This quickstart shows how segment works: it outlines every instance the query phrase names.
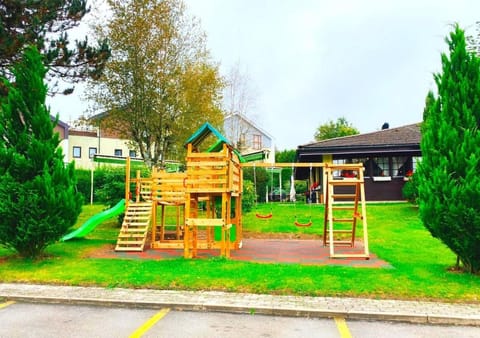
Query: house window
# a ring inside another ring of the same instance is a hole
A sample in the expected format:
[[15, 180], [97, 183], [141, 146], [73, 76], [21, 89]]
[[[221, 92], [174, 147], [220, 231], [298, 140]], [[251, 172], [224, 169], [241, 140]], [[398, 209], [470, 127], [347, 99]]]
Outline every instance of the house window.
[[412, 169], [412, 167], [411, 158], [405, 156], [401, 156], [399, 157], [392, 157], [392, 164], [393, 176], [407, 176], [407, 173], [411, 173]]
[[134, 150], [129, 150], [129, 157], [131, 158], [135, 158], [136, 156], [136, 151]]
[[245, 133], [241, 133], [239, 138], [238, 145], [237, 144], [238, 149], [244, 149], [246, 146], [246, 137]]
[[89, 150], [89, 158], [93, 158], [94, 156], [97, 152], [97, 148], [95, 147], [90, 147]]
[[262, 142], [261, 135], [255, 134], [253, 136], [253, 143], [252, 145], [253, 149], [260, 150], [262, 147]]
[[375, 157], [372, 162], [373, 166], [373, 176], [390, 176], [390, 169], [389, 158], [387, 157]]
[[121, 157], [122, 155], [122, 149], [115, 149], [114, 151], [114, 155], [118, 157]]
[[369, 157], [364, 163], [365, 171], [365, 176], [372, 177], [382, 176], [389, 175], [389, 171], [388, 158], [373, 158]]
[[73, 149], [72, 155], [73, 153], [73, 158], [81, 158], [81, 147], [77, 146], [74, 146]]

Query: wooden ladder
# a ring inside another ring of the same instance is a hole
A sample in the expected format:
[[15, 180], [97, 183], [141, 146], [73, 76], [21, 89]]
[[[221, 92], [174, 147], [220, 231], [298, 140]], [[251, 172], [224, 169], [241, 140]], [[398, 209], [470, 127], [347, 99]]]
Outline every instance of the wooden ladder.
[[152, 213], [152, 202], [130, 202], [128, 205], [119, 235], [117, 241], [115, 251], [143, 251], [145, 244]]
[[[342, 165], [329, 165], [324, 168], [325, 172], [326, 191], [323, 240], [324, 246], [329, 246], [331, 258], [362, 258], [369, 259], [368, 237], [363, 170], [363, 165], [346, 164]], [[335, 253], [335, 246], [342, 246], [355, 247], [357, 221], [362, 221], [364, 249], [362, 253], [349, 253], [341, 254]], [[344, 175], [337, 176], [340, 173], [344, 173]]]

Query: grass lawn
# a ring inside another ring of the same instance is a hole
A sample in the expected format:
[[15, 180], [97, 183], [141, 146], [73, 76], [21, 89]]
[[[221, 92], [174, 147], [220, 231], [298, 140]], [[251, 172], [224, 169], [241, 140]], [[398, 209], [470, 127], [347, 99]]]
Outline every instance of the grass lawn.
[[[162, 261], [84, 258], [92, 251], [115, 242], [119, 229], [115, 221], [105, 222], [84, 239], [70, 241], [53, 245], [47, 249], [48, 257], [42, 260], [34, 261], [20, 259], [14, 253], [0, 248], [0, 282], [48, 283], [78, 285], [96, 285], [112, 287], [203, 290], [217, 290], [260, 293], [326, 296], [344, 296], [407, 299], [425, 299], [455, 301], [480, 302], [480, 276], [449, 271], [457, 259], [439, 240], [433, 238], [420, 222], [417, 209], [408, 204], [367, 204], [367, 213], [369, 232], [370, 251], [391, 264], [393, 268], [358, 268], [343, 266], [305, 266], [293, 264], [268, 264], [241, 262], [215, 258], [204, 260], [186, 260], [182, 258]], [[315, 235], [321, 235], [323, 224], [323, 206], [317, 205], [271, 203], [267, 205], [261, 205], [243, 216], [244, 230], [250, 232], [285, 233]], [[103, 207], [98, 205], [86, 205], [77, 223], [78, 227], [90, 216], [101, 211]], [[313, 222], [312, 227], [296, 227], [293, 223], [296, 215], [299, 222], [305, 223], [311, 218]], [[257, 212], [263, 214], [272, 212], [275, 216], [269, 220], [260, 220], [254, 216]]]

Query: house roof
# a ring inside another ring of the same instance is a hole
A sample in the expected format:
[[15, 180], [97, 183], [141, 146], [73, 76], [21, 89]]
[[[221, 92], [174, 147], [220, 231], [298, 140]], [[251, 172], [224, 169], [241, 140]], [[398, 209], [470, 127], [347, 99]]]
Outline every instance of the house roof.
[[232, 118], [236, 116], [240, 119], [244, 121], [251, 126], [256, 129], [264, 135], [270, 139], [273, 140], [273, 136], [266, 131], [262, 128], [260, 127], [254, 122], [248, 118], [243, 114], [236, 112], [235, 113], [231, 113], [226, 115], [224, 119], [225, 120]]
[[420, 142], [421, 136], [420, 127], [420, 123], [417, 123], [394, 128], [384, 129], [379, 131], [324, 140], [299, 146], [297, 149], [297, 157], [301, 157], [302, 154], [350, 154], [394, 152], [416, 151], [420, 151]]

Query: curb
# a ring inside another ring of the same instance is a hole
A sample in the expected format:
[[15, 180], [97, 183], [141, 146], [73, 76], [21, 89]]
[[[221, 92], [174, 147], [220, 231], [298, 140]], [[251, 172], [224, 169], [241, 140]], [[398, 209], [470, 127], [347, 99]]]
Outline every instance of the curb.
[[354, 320], [388, 321], [421, 324], [474, 326], [480, 327], [480, 304], [456, 304], [429, 302], [383, 300], [348, 298], [283, 296], [248, 294], [237, 294], [224, 292], [206, 291], [195, 292], [189, 291], [156, 290], [138, 289], [107, 289], [103, 288], [20, 284], [0, 284], [0, 298], [19, 302], [116, 307], [145, 308], [157, 309], [165, 307], [179, 311], [221, 312], [228, 313], [269, 315], [291, 317], [324, 318], [341, 317]]

